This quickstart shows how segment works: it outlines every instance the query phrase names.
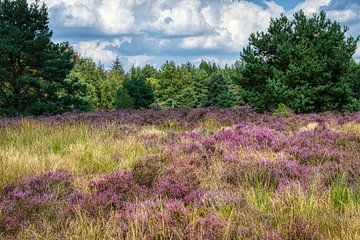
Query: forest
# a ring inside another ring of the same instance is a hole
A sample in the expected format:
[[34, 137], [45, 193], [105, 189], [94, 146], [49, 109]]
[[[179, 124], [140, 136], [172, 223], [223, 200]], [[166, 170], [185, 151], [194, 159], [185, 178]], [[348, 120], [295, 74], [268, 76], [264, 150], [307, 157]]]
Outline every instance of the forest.
[[132, 67], [126, 71], [118, 58], [114, 60], [112, 66], [106, 67], [90, 59], [81, 57], [68, 42], [55, 43], [51, 40], [53, 33], [49, 26], [49, 16], [47, 7], [36, 2], [29, 5], [25, 0], [1, 0], [0, 5], [0, 114], [4, 116], [48, 115], [76, 111], [92, 111], [102, 109], [177, 108], [194, 108], [215, 107], [226, 108], [242, 106], [248, 106], [259, 112], [288, 112], [301, 113], [324, 112], [348, 112], [360, 110], [360, 64], [353, 59], [360, 37], [346, 35], [349, 29], [328, 18], [324, 12], [308, 16], [302, 11], [296, 12], [292, 19], [284, 15], [270, 21], [267, 31], [254, 33], [249, 36], [249, 44], [243, 49], [239, 49], [239, 59], [232, 65], [219, 66], [214, 63], [203, 61], [197, 65], [191, 63], [177, 64], [172, 61], [166, 61], [159, 69], [149, 65], [141, 67]]

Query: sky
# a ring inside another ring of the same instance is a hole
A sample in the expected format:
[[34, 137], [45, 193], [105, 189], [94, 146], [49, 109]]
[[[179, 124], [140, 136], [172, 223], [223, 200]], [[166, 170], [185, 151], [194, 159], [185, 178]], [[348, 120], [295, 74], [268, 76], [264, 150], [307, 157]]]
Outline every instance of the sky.
[[[214, 62], [220, 65], [231, 64], [240, 58], [240, 53], [247, 44], [249, 36], [253, 32], [266, 30], [271, 18], [278, 17], [282, 13], [290, 17], [298, 10], [303, 9], [306, 14], [310, 15], [324, 9], [328, 16], [342, 24], [350, 27], [349, 35], [355, 36], [360, 35], [360, 0], [40, 0], [48, 5], [50, 18], [50, 27], [54, 32], [53, 40], [57, 42], [64, 41], [70, 42], [82, 57], [92, 58], [95, 62], [103, 64], [107, 67], [111, 66], [113, 60], [118, 56], [126, 68], [133, 65], [142, 66], [148, 63], [158, 68], [167, 60], [172, 60], [178, 63], [185, 63], [189, 61], [195, 64], [199, 63], [202, 59]], [[360, 45], [354, 58], [360, 60]]]

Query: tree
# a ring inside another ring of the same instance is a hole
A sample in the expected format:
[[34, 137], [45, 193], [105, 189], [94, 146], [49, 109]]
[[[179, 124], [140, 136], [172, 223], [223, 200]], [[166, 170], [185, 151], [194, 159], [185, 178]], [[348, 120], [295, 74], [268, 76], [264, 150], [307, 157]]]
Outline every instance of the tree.
[[59, 101], [59, 107], [61, 110], [61, 112], [72, 111], [76, 110], [79, 111], [89, 111], [93, 110], [96, 106], [97, 102], [97, 98], [95, 88], [90, 84], [86, 83], [81, 77], [79, 73], [72, 71], [69, 75], [64, 82], [64, 88], [60, 90], [57, 94]]
[[157, 99], [159, 103], [164, 102], [168, 100], [169, 99], [173, 99], [176, 94], [177, 94], [179, 89], [181, 88], [181, 84], [180, 79], [175, 62], [171, 61], [172, 62], [167, 62], [163, 64], [160, 70], [159, 77], [158, 85], [159, 85], [157, 92]]
[[348, 104], [354, 101], [355, 91], [346, 79], [359, 38], [346, 38], [345, 34], [349, 28], [342, 28], [340, 24], [327, 18], [325, 12], [308, 17], [301, 11], [294, 15], [294, 19], [290, 20], [284, 15], [277, 19], [272, 19], [267, 32], [262, 32], [250, 35], [249, 44], [243, 51], [241, 55], [244, 66], [241, 84], [246, 92], [244, 97], [247, 102], [261, 111], [275, 109], [279, 104], [284, 103], [296, 112], [318, 112], [330, 110], [343, 111]]
[[60, 111], [59, 106], [60, 99], [56, 93], [62, 90], [67, 86], [64, 80], [74, 66], [75, 53], [68, 43], [60, 43], [56, 44], [51, 41], [52, 32], [48, 26], [48, 12], [45, 5], [39, 5], [37, 1], [32, 4], [28, 4], [26, 0], [0, 0], [0, 112], [11, 115], [20, 114], [39, 114]]
[[123, 84], [125, 76], [125, 72], [119, 59], [120, 58], [116, 58], [110, 71], [106, 73], [106, 77], [102, 80], [100, 88], [100, 107], [102, 108], [109, 109], [113, 109], [117, 106], [116, 101], [119, 89], [123, 87]]
[[210, 75], [217, 72], [219, 69], [219, 68], [215, 63], [207, 62], [204, 60], [203, 59], [199, 65], [199, 69], [202, 70], [203, 70], [209, 75]]
[[114, 72], [118, 73], [120, 75], [124, 75], [125, 73], [123, 66], [123, 65], [120, 60], [121, 59], [117, 56], [115, 60], [113, 62], [112, 69], [110, 69]]
[[172, 107], [181, 107], [177, 104], [183, 104], [181, 99], [178, 103], [179, 97], [185, 96], [187, 91], [192, 83], [193, 79], [193, 75], [196, 71], [194, 66], [192, 64], [188, 63], [178, 66], [172, 61], [164, 64], [160, 70], [157, 90], [156, 92], [157, 102], [160, 106], [172, 104]]
[[208, 107], [212, 106], [215, 107], [224, 107], [224, 108], [233, 106], [235, 101], [234, 97], [231, 92], [228, 85], [228, 80], [223, 77], [225, 76], [221, 73], [213, 73], [210, 77], [207, 83], [207, 101], [205, 106]]
[[116, 109], [123, 109], [134, 108], [135, 106], [134, 100], [132, 98], [128, 93], [126, 89], [122, 87], [120, 88], [119, 88], [117, 93], [115, 105]]
[[189, 85], [180, 91], [180, 92], [176, 97], [174, 103], [174, 107], [190, 108], [194, 108], [198, 106], [197, 92], [196, 91], [193, 85]]
[[104, 71], [101, 67], [97, 66], [95, 62], [92, 59], [88, 58], [83, 58], [78, 61], [75, 65], [74, 69], [85, 82], [91, 85], [95, 88], [95, 91], [97, 99], [96, 108], [97, 108], [101, 107], [104, 103], [102, 95], [103, 91], [102, 90], [103, 84], [106, 78], [106, 75]]
[[125, 79], [124, 83], [124, 87], [127, 92], [134, 102], [134, 107], [137, 108], [147, 108], [153, 103], [155, 99], [153, 90], [149, 81], [147, 81], [140, 68], [131, 67], [130, 72], [129, 71], [128, 75]]

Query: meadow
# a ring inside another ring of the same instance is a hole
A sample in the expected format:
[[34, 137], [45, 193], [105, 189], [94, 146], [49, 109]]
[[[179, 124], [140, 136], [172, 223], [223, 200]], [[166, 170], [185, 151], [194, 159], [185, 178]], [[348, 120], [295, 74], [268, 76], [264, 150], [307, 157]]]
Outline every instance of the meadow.
[[360, 239], [360, 113], [337, 115], [331, 114], [283, 115], [258, 114], [246, 108], [228, 109], [214, 109], [187, 109], [102, 111], [90, 113], [67, 113], [62, 115], [31, 118], [0, 118], [0, 239], [264, 239], [268, 240], [293, 239]]

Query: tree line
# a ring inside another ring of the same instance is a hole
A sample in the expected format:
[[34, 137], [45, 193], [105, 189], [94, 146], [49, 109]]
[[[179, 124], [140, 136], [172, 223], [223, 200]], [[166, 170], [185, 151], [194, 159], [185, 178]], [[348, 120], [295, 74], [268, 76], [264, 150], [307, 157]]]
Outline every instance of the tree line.
[[290, 19], [284, 15], [271, 20], [267, 31], [254, 33], [250, 36], [248, 45], [242, 50], [239, 60], [234, 64], [221, 67], [214, 63], [203, 61], [198, 65], [190, 63], [177, 65], [172, 61], [166, 61], [159, 70], [149, 65], [141, 67], [132, 67], [126, 72], [119, 58], [115, 59], [111, 68], [107, 69], [90, 59], [81, 58], [68, 43], [54, 43], [51, 39], [53, 33], [49, 28], [49, 20], [47, 7], [38, 3], [28, 4], [26, 0], [0, 0], [0, 115], [27, 115], [50, 114], [72, 111], [90, 111], [98, 109], [161, 108], [233, 107], [243, 105], [248, 105], [261, 112], [287, 107], [297, 113], [333, 111], [338, 112], [360, 110], [360, 64], [353, 59], [359, 38], [345, 35], [349, 29], [328, 18], [324, 11], [307, 17], [301, 10]]

